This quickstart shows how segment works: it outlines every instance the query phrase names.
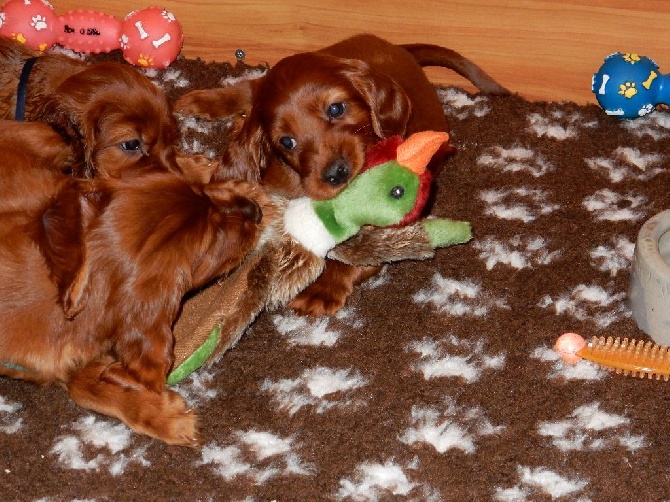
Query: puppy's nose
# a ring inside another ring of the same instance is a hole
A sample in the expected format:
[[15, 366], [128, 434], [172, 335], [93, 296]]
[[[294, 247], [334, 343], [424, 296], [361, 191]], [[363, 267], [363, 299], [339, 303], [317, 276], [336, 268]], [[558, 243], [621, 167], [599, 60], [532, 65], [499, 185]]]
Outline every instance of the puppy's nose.
[[347, 182], [349, 178], [351, 170], [349, 165], [344, 159], [338, 159], [330, 165], [328, 169], [323, 173], [322, 178], [325, 182], [333, 186], [341, 185]]
[[247, 220], [253, 220], [257, 224], [261, 222], [262, 218], [262, 211], [259, 205], [255, 202], [249, 199], [240, 196], [235, 205], [231, 206], [229, 213], [239, 215]]

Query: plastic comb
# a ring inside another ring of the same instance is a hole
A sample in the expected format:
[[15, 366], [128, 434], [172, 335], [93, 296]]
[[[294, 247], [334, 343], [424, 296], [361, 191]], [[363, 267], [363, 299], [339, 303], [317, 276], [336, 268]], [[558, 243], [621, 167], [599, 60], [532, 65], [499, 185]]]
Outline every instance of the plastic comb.
[[662, 379], [666, 381], [670, 378], [670, 356], [669, 347], [656, 344], [650, 341], [613, 337], [592, 337], [588, 343], [577, 333], [565, 333], [559, 337], [554, 347], [564, 361], [575, 364], [583, 358], [620, 373], [637, 377]]

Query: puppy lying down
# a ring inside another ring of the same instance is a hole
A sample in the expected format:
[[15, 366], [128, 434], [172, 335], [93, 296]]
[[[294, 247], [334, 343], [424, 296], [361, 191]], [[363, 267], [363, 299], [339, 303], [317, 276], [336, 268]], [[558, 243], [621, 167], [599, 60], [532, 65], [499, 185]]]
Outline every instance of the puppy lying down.
[[[21, 143], [15, 136], [13, 146], [0, 136], [0, 344], [0, 375], [63, 386], [75, 402], [87, 409], [118, 418], [134, 430], [176, 445], [197, 444], [197, 419], [179, 394], [166, 388], [165, 380], [173, 361], [173, 325], [185, 292], [204, 285], [235, 267], [256, 244], [262, 212], [255, 199], [263, 200], [258, 188], [242, 182], [195, 183], [161, 169], [118, 179], [79, 180], [45, 168], [39, 155], [31, 154], [31, 142]], [[43, 131], [46, 140], [52, 131], [33, 127], [33, 134]]]

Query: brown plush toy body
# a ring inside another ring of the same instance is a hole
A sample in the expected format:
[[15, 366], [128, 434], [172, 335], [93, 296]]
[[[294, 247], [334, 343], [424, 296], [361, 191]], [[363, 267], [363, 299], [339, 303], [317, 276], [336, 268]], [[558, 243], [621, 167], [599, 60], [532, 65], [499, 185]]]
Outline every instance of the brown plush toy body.
[[471, 238], [470, 225], [466, 222], [438, 219], [416, 220], [427, 199], [430, 179], [426, 166], [432, 155], [448, 138], [447, 133], [423, 132], [410, 136], [405, 142], [396, 137], [383, 141], [369, 156], [375, 163], [355, 178], [348, 187], [334, 198], [318, 202], [307, 198], [294, 199], [272, 198], [271, 210], [264, 209], [264, 230], [257, 246], [234, 273], [187, 301], [174, 331], [176, 340], [174, 369], [169, 376], [168, 383], [178, 383], [203, 364], [210, 363], [235, 344], [262, 310], [284, 306], [322, 273], [326, 257], [354, 265], [375, 265], [409, 259], [426, 259], [433, 256], [435, 248], [466, 242]]

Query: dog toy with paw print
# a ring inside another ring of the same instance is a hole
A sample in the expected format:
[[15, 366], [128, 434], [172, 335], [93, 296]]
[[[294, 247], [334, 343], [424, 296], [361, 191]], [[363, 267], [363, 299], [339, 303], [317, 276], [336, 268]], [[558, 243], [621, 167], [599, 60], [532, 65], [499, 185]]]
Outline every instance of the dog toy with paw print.
[[429, 131], [416, 133], [403, 141], [398, 137], [392, 137], [373, 146], [367, 153], [366, 167], [345, 189], [332, 199], [316, 201], [305, 197], [291, 200], [272, 196], [269, 209], [264, 205], [264, 230], [258, 245], [235, 272], [187, 301], [175, 328], [175, 363], [167, 383], [178, 383], [203, 364], [210, 363], [236, 343], [262, 310], [284, 306], [322, 273], [326, 257], [354, 265], [378, 265], [402, 260], [431, 258], [436, 248], [465, 243], [471, 239], [470, 223], [440, 218], [417, 219], [428, 198], [432, 176], [425, 168], [432, 156], [449, 137], [447, 133]]
[[75, 51], [85, 53], [99, 53], [121, 48], [125, 60], [131, 64], [146, 67], [167, 67], [180, 53], [183, 41], [183, 36], [181, 27], [172, 14], [162, 7], [152, 7], [131, 12], [122, 21], [110, 15], [90, 10], [74, 10], [57, 17], [52, 6], [45, 0], [35, 0], [31, 2], [23, 0], [6, 0], [0, 11], [0, 35], [16, 40], [42, 52], [56, 44]]
[[593, 75], [592, 90], [598, 102], [604, 110], [606, 114], [620, 118], [629, 119], [643, 116], [653, 111], [658, 104], [670, 104], [670, 98], [668, 82], [669, 76], [660, 73], [658, 65], [650, 58], [632, 53], [621, 53], [617, 52], [607, 57], [597, 73]]

